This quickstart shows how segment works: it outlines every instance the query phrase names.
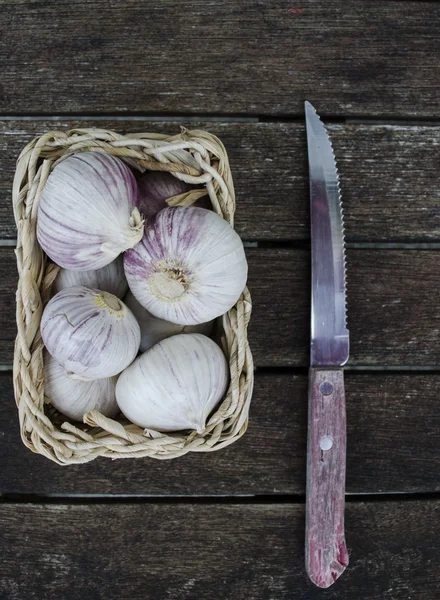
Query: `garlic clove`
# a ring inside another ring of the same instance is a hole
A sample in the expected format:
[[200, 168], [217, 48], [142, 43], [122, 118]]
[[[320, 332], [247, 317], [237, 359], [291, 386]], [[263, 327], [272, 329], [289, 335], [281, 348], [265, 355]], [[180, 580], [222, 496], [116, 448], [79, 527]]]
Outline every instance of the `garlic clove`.
[[209, 322], [196, 325], [190, 325], [184, 326], [173, 323], [157, 318], [140, 305], [130, 290], [125, 297], [124, 302], [133, 313], [139, 324], [141, 331], [140, 351], [144, 352], [160, 341], [169, 337], [182, 333], [200, 333], [207, 336], [211, 334], [214, 324], [214, 320]]
[[121, 410], [128, 419], [139, 426], [157, 431], [166, 432], [193, 429], [200, 433], [204, 430], [208, 417], [225, 394], [229, 379], [229, 371], [226, 359], [220, 348], [210, 339], [200, 334], [180, 334], [163, 340], [155, 345], [135, 360], [120, 376], [116, 388], [116, 399]]
[[127, 291], [128, 285], [125, 276], [123, 264], [123, 256], [119, 255], [114, 261], [103, 267], [97, 270], [79, 271], [65, 269], [61, 268], [52, 286], [52, 294], [54, 295], [63, 289], [78, 286], [82, 286], [108, 292], [115, 295], [121, 299]]
[[78, 286], [62, 290], [51, 299], [44, 310], [41, 322], [41, 333], [44, 344], [51, 355], [68, 371], [84, 379], [94, 379], [115, 376], [132, 362], [137, 354], [140, 342], [140, 328], [134, 316], [121, 300], [107, 292]]
[[57, 165], [49, 176], [43, 190], [37, 213], [37, 236], [40, 246], [55, 263], [65, 268], [73, 270], [87, 270], [98, 269], [108, 264], [122, 252], [138, 243], [143, 236], [143, 223], [138, 208], [139, 201], [136, 181], [130, 169], [119, 159], [102, 152], [89, 151], [72, 155]]
[[86, 381], [78, 379], [70, 374], [46, 351], [44, 355], [44, 385], [45, 395], [52, 405], [60, 412], [70, 419], [82, 422], [84, 414], [93, 409], [97, 410], [105, 416], [111, 418], [115, 417], [120, 412], [116, 401], [115, 390], [117, 377], [106, 378]]
[[212, 320], [228, 311], [237, 301], [245, 287], [247, 276], [247, 263], [241, 239], [229, 224], [213, 212], [198, 207], [175, 207], [164, 209], [148, 222], [142, 241], [134, 248], [128, 250], [124, 256], [124, 267], [129, 287], [139, 303], [156, 317], [183, 325], [194, 325]]

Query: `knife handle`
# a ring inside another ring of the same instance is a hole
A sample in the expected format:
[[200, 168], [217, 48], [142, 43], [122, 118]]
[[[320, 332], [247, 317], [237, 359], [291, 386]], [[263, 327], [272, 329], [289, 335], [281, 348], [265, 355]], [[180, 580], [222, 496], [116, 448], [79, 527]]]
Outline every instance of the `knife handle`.
[[309, 372], [309, 406], [308, 429], [306, 505], [306, 532], [305, 549], [307, 573], [314, 584], [322, 588], [327, 588], [342, 574], [349, 562], [344, 533], [345, 476], [346, 464], [346, 426], [344, 380], [343, 370], [328, 370], [311, 368]]

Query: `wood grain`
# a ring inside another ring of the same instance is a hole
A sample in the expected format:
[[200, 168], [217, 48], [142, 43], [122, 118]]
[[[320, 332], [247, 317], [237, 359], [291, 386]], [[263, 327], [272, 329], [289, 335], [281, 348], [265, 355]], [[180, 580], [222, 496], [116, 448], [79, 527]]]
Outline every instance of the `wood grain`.
[[[61, 467], [36, 454], [32, 454], [21, 442], [16, 408], [12, 391], [12, 378], [10, 374], [0, 374], [0, 493], [13, 494], [86, 495], [90, 494], [157, 495], [233, 495], [304, 494], [306, 478], [307, 400], [307, 372], [298, 374], [280, 373], [256, 374], [255, 389], [251, 406], [249, 431], [239, 442], [221, 451], [209, 454], [192, 454], [173, 461], [159, 461], [144, 459], [111, 461], [99, 459], [85, 465]], [[438, 437], [440, 418], [438, 407], [438, 391], [440, 387], [440, 373], [411, 374], [346, 371], [345, 376], [347, 411], [347, 493], [440, 492]]]
[[344, 381], [344, 373], [342, 369], [331, 370], [311, 368], [309, 374], [308, 427], [307, 456], [305, 562], [308, 575], [314, 584], [322, 588], [328, 588], [341, 576], [349, 562], [344, 530], [345, 481], [346, 477], [346, 415]]
[[[438, 283], [438, 264], [440, 255], [437, 251], [350, 249], [347, 254], [348, 284], [348, 322], [351, 338], [350, 365], [401, 366], [437, 366], [440, 362], [440, 346], [438, 342], [440, 319], [436, 295], [432, 293]], [[296, 366], [309, 366], [309, 336], [310, 286], [309, 281], [310, 251], [295, 249], [246, 248], [249, 265], [249, 285], [253, 301], [253, 314], [248, 335], [257, 367]], [[15, 259], [12, 248], [0, 248], [0, 277], [3, 285], [0, 299], [0, 364], [12, 364], [13, 346], [16, 332], [15, 319], [15, 292], [16, 284]]]
[[164, 0], [158, 3], [130, 0], [109, 3], [104, 0], [76, 3], [74, 12], [68, 0], [37, 2], [21, 1], [3, 3], [0, 19], [0, 52], [4, 60], [0, 93], [0, 110], [4, 113], [115, 112], [138, 111], [206, 113], [210, 112], [279, 115], [302, 114], [305, 98], [317, 105], [322, 114], [395, 116], [439, 116], [437, 85], [440, 75], [438, 44], [440, 8], [435, 2], [376, 1], [359, 3], [355, 0], [303, 0], [299, 7], [286, 0], [274, 4], [268, 0], [225, 1], [221, 3], [193, 0], [183, 5], [177, 0]]
[[[308, 172], [305, 129], [302, 123], [244, 123], [176, 121], [172, 122], [130, 121], [80, 121], [76, 120], [46, 121], [0, 121], [0, 239], [13, 239], [16, 234], [12, 211], [11, 194], [15, 163], [20, 151], [31, 139], [53, 129], [67, 130], [80, 127], [101, 127], [126, 133], [144, 131], [167, 133], [177, 132], [182, 124], [190, 128], [205, 128], [221, 137], [229, 153], [237, 196], [236, 229], [245, 240], [307, 240], [310, 236], [308, 188]], [[440, 242], [440, 187], [438, 183], [438, 165], [440, 161], [440, 127], [432, 126], [334, 125], [329, 126], [340, 172], [344, 206], [347, 242]]]
[[18, 277], [16, 267], [15, 255], [12, 248], [0, 248], [0, 279], [1, 283], [0, 300], [0, 364], [12, 364], [14, 340], [17, 332], [15, 315], [16, 309], [16, 302], [15, 297]]
[[[433, 290], [437, 285], [437, 266], [440, 255], [436, 251], [380, 250], [351, 249], [347, 251], [348, 295], [348, 325], [350, 332], [350, 365], [400, 366], [404, 365], [437, 366], [440, 361], [440, 348], [438, 344], [438, 333], [440, 329], [440, 316]], [[309, 324], [310, 298], [309, 285], [310, 253], [305, 250], [279, 249], [248, 249], [249, 267], [249, 286], [253, 297], [254, 307], [250, 330], [250, 341], [257, 366], [307, 366], [309, 359]]]
[[318, 590], [308, 580], [303, 569], [303, 542], [304, 506], [280, 504], [266, 505], [177, 505], [167, 504], [43, 505], [0, 505], [0, 516], [2, 560], [0, 567], [0, 595], [5, 600], [38, 600], [115, 599], [145, 600], [161, 598], [172, 600], [200, 600], [216, 598], [234, 598], [238, 600], [310, 600], [319, 599], [406, 600], [410, 598], [433, 599], [437, 596], [440, 573], [438, 538], [440, 531], [440, 501], [420, 501], [403, 501], [347, 504], [347, 533], [351, 562], [343, 577], [327, 590]]

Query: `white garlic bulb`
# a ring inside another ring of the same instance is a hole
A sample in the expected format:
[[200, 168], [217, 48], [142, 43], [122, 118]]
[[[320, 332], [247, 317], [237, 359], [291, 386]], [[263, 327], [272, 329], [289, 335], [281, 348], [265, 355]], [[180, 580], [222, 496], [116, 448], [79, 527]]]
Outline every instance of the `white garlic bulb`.
[[124, 302], [133, 313], [139, 324], [141, 331], [140, 351], [144, 352], [160, 341], [169, 337], [182, 333], [199, 333], [208, 336], [211, 334], [214, 323], [213, 321], [196, 325], [183, 326], [160, 319], [154, 316], [141, 306], [130, 291], [125, 295]]
[[139, 203], [137, 183], [131, 171], [121, 160], [101, 152], [83, 152], [71, 156], [57, 165], [49, 176], [44, 188], [38, 208], [37, 219], [37, 238], [42, 248], [53, 261], [62, 267], [73, 270], [87, 270], [98, 269], [110, 263], [122, 252], [138, 243], [143, 235], [143, 222], [138, 209]]
[[160, 342], [139, 357], [120, 375], [116, 388], [116, 398], [120, 409], [129, 420], [142, 427], [164, 432], [192, 429], [200, 433], [204, 430], [208, 416], [223, 397], [228, 386], [229, 372], [226, 359], [220, 348], [210, 339], [200, 334], [184, 334], [171, 337]]
[[41, 322], [41, 333], [44, 344], [49, 352], [66, 370], [86, 379], [96, 379], [117, 375], [133, 361], [138, 351], [140, 342], [140, 328], [132, 312], [114, 295], [80, 286], [63, 290], [53, 297], [44, 309]]
[[123, 265], [123, 256], [121, 255], [107, 265], [99, 269], [95, 270], [80, 271], [61, 268], [52, 286], [52, 294], [54, 295], [63, 289], [78, 286], [82, 286], [108, 292], [115, 295], [119, 298], [123, 298], [128, 288]]
[[49, 353], [44, 352], [44, 383], [45, 395], [57, 410], [73, 420], [82, 422], [84, 414], [93, 409], [97, 410], [105, 416], [113, 418], [119, 411], [115, 395], [115, 389], [117, 377], [106, 378], [93, 380], [81, 380], [68, 373]]
[[164, 209], [148, 222], [144, 236], [139, 244], [124, 254], [124, 267], [130, 289], [140, 304], [155, 316], [165, 320], [183, 325], [193, 325], [209, 321], [225, 313], [235, 304], [243, 290], [247, 279], [247, 263], [241, 239], [231, 226], [216, 214], [205, 209], [193, 207], [175, 207]]

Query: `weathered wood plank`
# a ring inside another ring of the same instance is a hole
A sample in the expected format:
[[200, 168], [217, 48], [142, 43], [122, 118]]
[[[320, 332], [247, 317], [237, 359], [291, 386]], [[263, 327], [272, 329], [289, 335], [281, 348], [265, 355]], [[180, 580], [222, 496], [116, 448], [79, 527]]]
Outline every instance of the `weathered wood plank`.
[[[440, 127], [425, 126], [329, 125], [340, 171], [345, 213], [347, 242], [422, 241], [440, 241], [440, 189], [438, 185], [438, 165], [440, 161]], [[222, 138], [229, 152], [237, 195], [237, 210], [236, 227], [242, 237], [248, 240], [309, 240], [308, 167], [307, 163], [305, 130], [302, 123], [268, 123], [184, 122], [187, 127], [208, 129]], [[182, 122], [122, 121], [64, 121], [0, 121], [0, 239], [13, 239], [16, 235], [11, 202], [12, 182], [16, 159], [22, 148], [33, 138], [49, 130], [97, 126], [122, 132], [151, 131], [171, 134], [178, 131]]]
[[[435, 366], [440, 363], [440, 346], [438, 342], [440, 315], [434, 290], [437, 286], [439, 253], [435, 251], [351, 249], [347, 254], [348, 280], [348, 318], [351, 335], [350, 365], [398, 366], [402, 365]], [[256, 365], [260, 367], [287, 366], [307, 366], [309, 350], [309, 314], [310, 308], [309, 251], [296, 249], [247, 248], [249, 266], [249, 287], [252, 294], [254, 306], [249, 335]], [[9, 248], [0, 248], [0, 274], [2, 285], [0, 320], [0, 364], [11, 364], [15, 331], [15, 295], [16, 277], [13, 251]]]
[[[248, 432], [239, 442], [221, 451], [209, 454], [192, 454], [173, 461], [160, 461], [145, 459], [110, 460], [98, 459], [86, 465], [61, 467], [38, 455], [32, 454], [21, 442], [10, 374], [0, 374], [0, 494], [26, 493], [63, 495], [67, 494], [224, 495], [304, 494], [306, 475], [307, 399], [307, 372], [301, 374], [257, 373]], [[345, 375], [347, 407], [347, 493], [440, 492], [438, 437], [440, 418], [438, 407], [439, 374], [432, 373], [418, 374], [359, 372], [348, 371]]]
[[[440, 256], [436, 251], [351, 249], [347, 251], [348, 293], [348, 324], [351, 336], [351, 351], [349, 364], [387, 366], [411, 365], [436, 366], [440, 360], [440, 350], [438, 346], [438, 334], [440, 327], [440, 316], [433, 291], [437, 284], [437, 264]], [[248, 249], [250, 274], [248, 283], [254, 298], [254, 310], [250, 330], [250, 340], [257, 366], [305, 366], [309, 364], [309, 324], [310, 302], [309, 279], [310, 259], [309, 250], [265, 249]]]
[[434, 501], [348, 503], [346, 515], [350, 564], [343, 576], [328, 590], [316, 589], [304, 573], [304, 505], [172, 505], [167, 504], [65, 505], [4, 504], [0, 506], [2, 562], [0, 568], [0, 593], [5, 600], [76, 599], [121, 599], [141, 600], [157, 598], [199, 600], [218, 598], [234, 598], [238, 600], [296, 599], [301, 600], [325, 599], [400, 600], [437, 597], [440, 568], [438, 553], [438, 538], [440, 531], [440, 502]]
[[0, 280], [1, 284], [0, 301], [0, 364], [12, 364], [14, 340], [17, 332], [16, 325], [16, 293], [18, 277], [16, 267], [15, 255], [12, 248], [0, 248]]
[[75, 12], [67, 0], [55, 2], [24, 1], [3, 3], [0, 21], [0, 52], [5, 60], [0, 91], [0, 111], [5, 113], [24, 112], [56, 112], [140, 111], [205, 113], [209, 112], [287, 115], [302, 113], [304, 99], [317, 104], [322, 113], [345, 115], [389, 115], [439, 116], [437, 85], [440, 75], [438, 44], [440, 7], [432, 2], [377, 1], [360, 3], [355, 0], [305, 0], [297, 7], [286, 0], [278, 2], [248, 0], [239, 3], [229, 0], [220, 3], [194, 0], [183, 5], [177, 0], [165, 0], [159, 3], [135, 0], [125, 0], [110, 4], [104, 0], [76, 3]]

